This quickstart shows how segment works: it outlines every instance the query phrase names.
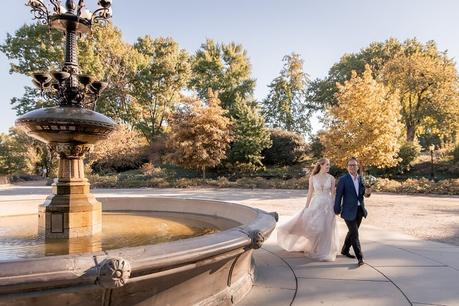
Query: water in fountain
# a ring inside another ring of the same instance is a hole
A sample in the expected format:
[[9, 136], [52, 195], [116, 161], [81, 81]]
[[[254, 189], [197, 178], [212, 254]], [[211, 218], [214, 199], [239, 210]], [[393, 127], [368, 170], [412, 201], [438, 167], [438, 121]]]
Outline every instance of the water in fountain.
[[67, 239], [45, 239], [44, 235], [38, 231], [38, 219], [36, 215], [28, 215], [0, 217], [0, 261], [47, 256], [74, 254], [89, 252], [95, 252], [126, 247], [133, 247], [143, 245], [148, 245], [194, 237], [217, 232], [217, 227], [203, 220], [198, 216], [189, 215], [185, 216], [174, 213], [144, 212], [104, 212], [103, 217], [103, 224], [102, 233], [89, 237], [83, 237]]

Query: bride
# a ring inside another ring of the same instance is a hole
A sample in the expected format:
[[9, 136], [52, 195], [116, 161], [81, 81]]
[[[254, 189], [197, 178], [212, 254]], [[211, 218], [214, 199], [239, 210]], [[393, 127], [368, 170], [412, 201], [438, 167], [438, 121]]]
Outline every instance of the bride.
[[335, 180], [333, 176], [329, 174], [330, 163], [328, 159], [322, 158], [316, 164], [309, 179], [309, 185], [306, 206], [301, 211], [285, 224], [279, 226], [278, 231], [277, 238], [279, 246], [288, 251], [301, 251], [311, 258], [322, 261], [334, 261], [339, 248], [339, 237], [335, 214], [333, 209], [335, 193]]

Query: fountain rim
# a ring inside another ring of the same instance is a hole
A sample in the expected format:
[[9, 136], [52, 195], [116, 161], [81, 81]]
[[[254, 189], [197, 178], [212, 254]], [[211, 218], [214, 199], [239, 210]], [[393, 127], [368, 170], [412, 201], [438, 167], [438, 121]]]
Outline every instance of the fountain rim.
[[[99, 197], [106, 200], [133, 198], [149, 201], [159, 200], [186, 201], [202, 202], [220, 207], [230, 205], [232, 209], [244, 210], [246, 215], [253, 214], [250, 222], [219, 232], [197, 237], [155, 244], [115, 249], [99, 252], [20, 259], [0, 262], [0, 294], [13, 294], [19, 291], [35, 291], [56, 286], [60, 288], [79, 286], [77, 287], [97, 286], [98, 273], [101, 263], [112, 258], [123, 258], [129, 261], [132, 267], [130, 282], [134, 282], [149, 278], [154, 278], [169, 273], [173, 273], [178, 269], [191, 269], [207, 261], [222, 260], [226, 257], [233, 257], [243, 253], [248, 250], [262, 247], [256, 237], [267, 237], [274, 229], [277, 217], [273, 213], [269, 213], [262, 210], [235, 203], [215, 200], [175, 198], [169, 197], [147, 197], [112, 196], [108, 197]], [[108, 212], [119, 211], [140, 211], [135, 209], [111, 209], [103, 210]], [[164, 212], [178, 212], [178, 211], [153, 210], [149, 211]], [[233, 221], [242, 223], [235, 219], [226, 218]]]

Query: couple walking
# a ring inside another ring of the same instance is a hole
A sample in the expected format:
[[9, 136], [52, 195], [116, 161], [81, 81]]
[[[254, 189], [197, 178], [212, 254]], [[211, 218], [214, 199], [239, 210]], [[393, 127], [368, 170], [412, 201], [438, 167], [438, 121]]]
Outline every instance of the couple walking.
[[[306, 205], [304, 209], [287, 222], [278, 228], [278, 244], [287, 251], [303, 251], [308, 257], [322, 261], [334, 261], [339, 248], [339, 235], [335, 215], [341, 214], [348, 228], [348, 232], [341, 250], [341, 254], [350, 258], [357, 258], [359, 266], [364, 264], [359, 238], [358, 230], [362, 220], [367, 214], [364, 203], [364, 197], [370, 197], [371, 190], [366, 190], [359, 172], [359, 165], [356, 158], [349, 159], [347, 165], [348, 173], [339, 178], [338, 183], [335, 185], [335, 178], [329, 174], [330, 163], [328, 159], [322, 158], [316, 164], [309, 179], [309, 185]], [[355, 255], [349, 254], [352, 246]]]

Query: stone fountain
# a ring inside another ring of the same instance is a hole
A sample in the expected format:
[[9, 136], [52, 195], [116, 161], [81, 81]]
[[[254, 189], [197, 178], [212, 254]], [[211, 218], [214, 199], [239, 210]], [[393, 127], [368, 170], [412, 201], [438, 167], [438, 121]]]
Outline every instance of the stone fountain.
[[[5, 203], [9, 209], [0, 211], [0, 306], [26, 305], [45, 306], [185, 305], [216, 306], [237, 304], [250, 291], [254, 280], [253, 252], [260, 247], [276, 226], [277, 214], [232, 203], [195, 199], [182, 199], [144, 195], [141, 191], [101, 196], [96, 200], [89, 190], [89, 184], [84, 175], [83, 157], [99, 141], [107, 137], [115, 128], [115, 123], [109, 118], [93, 110], [100, 94], [107, 85], [79, 72], [76, 36], [89, 32], [94, 23], [107, 21], [111, 14], [111, 0], [98, 0], [99, 7], [93, 14], [85, 10], [84, 0], [75, 1], [67, 0], [65, 7], [61, 7], [59, 0], [51, 0], [52, 13], [41, 0], [27, 0], [35, 17], [51, 27], [64, 31], [66, 36], [64, 64], [61, 71], [33, 74], [33, 81], [44, 97], [58, 101], [56, 107], [37, 109], [17, 119], [16, 124], [31, 136], [44, 142], [60, 156], [58, 180], [52, 187], [52, 194], [46, 198], [15, 197], [13, 206]], [[204, 228], [204, 232], [185, 236], [165, 231], [163, 236], [168, 238], [159, 242], [149, 239], [180, 217], [179, 225], [187, 229]], [[149, 231], [143, 234], [128, 228], [147, 220]], [[108, 215], [131, 220], [128, 224], [120, 221], [103, 223], [102, 219]], [[55, 252], [56, 245], [64, 246], [64, 252]], [[115, 243], [103, 243], [111, 235]], [[154, 226], [149, 225], [152, 218], [158, 218]], [[38, 233], [28, 233], [38, 228]]]
[[28, 113], [16, 119], [16, 125], [21, 128], [29, 135], [47, 144], [51, 150], [59, 155], [59, 162], [58, 181], [53, 186], [53, 193], [39, 208], [39, 224], [47, 238], [67, 238], [89, 236], [99, 233], [101, 229], [102, 210], [101, 205], [90, 192], [89, 184], [84, 174], [84, 164], [83, 159], [86, 153], [90, 151], [97, 142], [107, 137], [115, 128], [115, 123], [109, 118], [88, 108], [94, 108], [98, 97], [108, 84], [95, 80], [90, 76], [81, 74], [78, 62], [77, 37], [82, 34], [90, 31], [93, 24], [99, 22], [106, 22], [111, 15], [111, 0], [99, 0], [100, 8], [91, 15], [84, 7], [84, 1], [79, 1], [78, 6], [71, 0], [66, 1], [66, 8], [60, 7], [60, 1], [52, 0], [54, 11], [52, 15], [41, 0], [29, 0], [28, 4], [31, 8], [36, 17], [51, 27], [62, 31], [66, 34], [65, 55], [62, 70], [49, 73], [33, 73], [33, 82], [40, 90], [41, 94], [47, 98], [53, 98], [58, 101], [58, 107], [42, 108]]

